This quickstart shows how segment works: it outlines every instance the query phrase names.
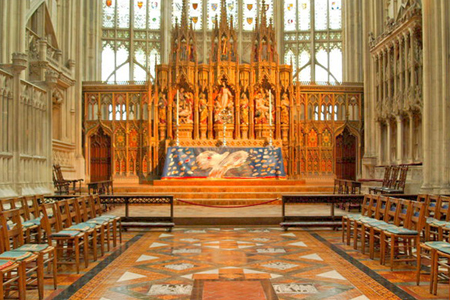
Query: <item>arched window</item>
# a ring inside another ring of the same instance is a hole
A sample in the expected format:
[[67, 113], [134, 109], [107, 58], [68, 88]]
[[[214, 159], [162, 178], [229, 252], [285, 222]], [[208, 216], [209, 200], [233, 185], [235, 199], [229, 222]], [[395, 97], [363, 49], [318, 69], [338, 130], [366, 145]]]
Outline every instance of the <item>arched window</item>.
[[103, 5], [102, 36], [102, 70], [101, 75], [102, 81], [114, 83], [124, 81], [146, 81], [154, 78], [154, 67], [160, 59], [161, 44], [160, 40], [161, 20], [161, 8], [162, 0], [113, 0], [109, 1], [102, 1]]
[[284, 42], [284, 53], [286, 53], [291, 49], [298, 49], [294, 53], [295, 59], [286, 60], [286, 55], [284, 55], [284, 63], [299, 67], [299, 74], [295, 77], [298, 81], [333, 82], [342, 82], [342, 11], [342, 0], [284, 0], [283, 12]]

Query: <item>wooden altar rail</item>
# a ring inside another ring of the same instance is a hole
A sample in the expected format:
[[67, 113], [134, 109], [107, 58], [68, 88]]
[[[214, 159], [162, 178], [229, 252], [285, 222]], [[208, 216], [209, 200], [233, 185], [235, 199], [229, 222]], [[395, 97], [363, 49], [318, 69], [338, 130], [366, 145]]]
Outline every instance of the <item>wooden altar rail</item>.
[[[341, 226], [342, 216], [335, 216], [335, 212], [334, 208], [336, 204], [343, 204], [347, 203], [352, 204], [361, 204], [364, 198], [364, 194], [335, 194], [331, 195], [282, 195], [282, 221], [280, 225], [285, 231], [290, 227], [329, 227], [336, 228]], [[330, 216], [293, 216], [287, 215], [288, 204], [310, 204], [315, 203], [330, 204]], [[390, 197], [400, 198], [410, 200], [416, 200], [418, 195], [390, 195]]]
[[[125, 205], [125, 216], [121, 217], [122, 227], [125, 228], [136, 228], [140, 227], [151, 228], [166, 228], [169, 232], [175, 226], [173, 218], [174, 214], [173, 213], [174, 205], [173, 196], [160, 196], [138, 195], [99, 195], [102, 204], [107, 205]], [[170, 207], [169, 216], [142, 216], [136, 217], [130, 216], [130, 205], [169, 205]], [[75, 197], [67, 196], [54, 195], [52, 196], [46, 196], [45, 199], [52, 199], [56, 201]]]

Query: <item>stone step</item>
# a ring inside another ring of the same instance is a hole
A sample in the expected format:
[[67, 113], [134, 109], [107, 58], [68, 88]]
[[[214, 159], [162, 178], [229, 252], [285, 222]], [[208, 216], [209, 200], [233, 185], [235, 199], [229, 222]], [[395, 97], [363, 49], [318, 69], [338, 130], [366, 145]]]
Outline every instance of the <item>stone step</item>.
[[257, 185], [262, 186], [280, 186], [305, 185], [306, 181], [304, 180], [273, 180], [269, 179], [265, 180], [261, 180], [255, 179], [256, 180], [248, 179], [231, 180], [225, 179], [213, 180], [181, 179], [173, 179], [169, 180], [155, 180], [152, 182], [153, 186], [215, 186], [213, 187], [222, 186], [230, 186], [234, 187], [241, 186], [253, 186]]

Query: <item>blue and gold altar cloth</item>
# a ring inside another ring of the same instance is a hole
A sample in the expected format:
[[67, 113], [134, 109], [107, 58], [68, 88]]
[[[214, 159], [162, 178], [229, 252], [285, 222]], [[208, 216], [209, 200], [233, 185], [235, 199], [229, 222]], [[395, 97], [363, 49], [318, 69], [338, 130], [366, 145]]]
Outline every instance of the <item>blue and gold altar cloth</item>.
[[285, 179], [286, 177], [281, 148], [277, 147], [255, 147], [251, 148], [237, 147], [169, 147], [167, 153], [163, 172], [162, 179], [263, 179]]

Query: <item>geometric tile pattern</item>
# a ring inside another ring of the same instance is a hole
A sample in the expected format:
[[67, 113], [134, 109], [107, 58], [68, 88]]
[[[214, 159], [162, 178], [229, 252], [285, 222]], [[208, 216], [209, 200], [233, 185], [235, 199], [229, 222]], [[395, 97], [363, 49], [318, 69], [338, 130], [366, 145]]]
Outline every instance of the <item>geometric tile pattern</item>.
[[134, 300], [138, 299], [211, 300], [253, 300], [331, 299], [399, 299], [394, 294], [347, 261], [308, 232], [303, 230], [284, 232], [277, 228], [210, 228], [191, 229], [175, 228], [170, 234], [153, 231], [144, 233], [143, 237], [133, 244], [121, 255], [91, 280], [91, 284], [87, 285], [70, 299], [85, 299]]

